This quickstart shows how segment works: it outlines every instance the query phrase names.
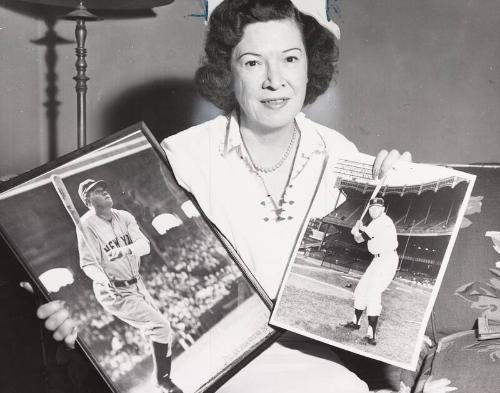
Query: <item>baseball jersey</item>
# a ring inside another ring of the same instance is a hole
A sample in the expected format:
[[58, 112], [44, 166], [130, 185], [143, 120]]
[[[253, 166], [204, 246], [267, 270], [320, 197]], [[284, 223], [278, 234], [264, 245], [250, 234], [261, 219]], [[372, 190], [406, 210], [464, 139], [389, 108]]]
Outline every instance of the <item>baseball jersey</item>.
[[395, 251], [397, 249], [398, 245], [396, 228], [391, 218], [384, 213], [371, 221], [364, 231], [370, 238], [367, 244], [369, 252], [374, 255], [387, 253]]
[[[88, 245], [84, 240], [79, 231], [77, 231], [80, 265], [82, 268], [86, 266], [99, 264], [111, 279], [122, 280], [128, 280], [138, 275], [140, 263], [140, 256], [148, 254], [150, 250], [149, 242], [140, 229], [134, 217], [128, 212], [123, 210], [111, 209], [111, 222], [97, 216], [93, 210], [90, 210], [81, 217], [82, 224], [87, 233], [88, 241], [92, 244]], [[110, 250], [127, 246], [131, 249], [132, 253], [110, 261], [107, 254]]]

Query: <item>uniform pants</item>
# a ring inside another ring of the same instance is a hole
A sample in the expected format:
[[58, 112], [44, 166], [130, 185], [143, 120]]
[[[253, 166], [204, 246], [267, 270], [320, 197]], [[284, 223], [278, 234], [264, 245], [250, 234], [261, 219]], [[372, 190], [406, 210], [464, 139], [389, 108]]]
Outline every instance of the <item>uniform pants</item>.
[[130, 325], [143, 331], [145, 335], [155, 342], [166, 344], [171, 344], [171, 330], [169, 322], [163, 314], [159, 311], [140, 277], [137, 282], [129, 286], [116, 288], [117, 295], [113, 296], [109, 289], [95, 282], [93, 287], [96, 298], [105, 310]]
[[382, 293], [390, 284], [394, 277], [397, 270], [399, 259], [396, 252], [390, 252], [375, 256], [359, 282], [354, 292], [354, 308], [361, 310], [367, 310], [367, 316], [379, 316], [382, 310], [381, 297]]

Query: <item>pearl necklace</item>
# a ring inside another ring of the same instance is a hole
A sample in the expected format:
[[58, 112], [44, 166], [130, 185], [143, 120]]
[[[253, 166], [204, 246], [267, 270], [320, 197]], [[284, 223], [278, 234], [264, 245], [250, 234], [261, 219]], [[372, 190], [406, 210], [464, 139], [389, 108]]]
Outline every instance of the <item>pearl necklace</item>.
[[[289, 144], [284, 154], [277, 163], [269, 167], [265, 167], [257, 165], [252, 159], [251, 159], [253, 167], [257, 172], [266, 173], [271, 173], [275, 171], [282, 166], [290, 154], [293, 146], [296, 139], [297, 131], [297, 129], [294, 122], [294, 126], [292, 136]], [[248, 155], [250, 156], [250, 154], [247, 148]]]

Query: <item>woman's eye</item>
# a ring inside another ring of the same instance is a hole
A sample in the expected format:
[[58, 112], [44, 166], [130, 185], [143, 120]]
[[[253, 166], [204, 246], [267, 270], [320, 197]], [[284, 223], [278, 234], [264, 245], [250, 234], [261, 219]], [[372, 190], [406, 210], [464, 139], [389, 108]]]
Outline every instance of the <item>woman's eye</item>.
[[250, 60], [245, 62], [245, 66], [249, 67], [253, 67], [257, 65], [259, 63], [255, 60]]
[[299, 60], [298, 57], [294, 56], [290, 56], [286, 57], [286, 62], [291, 63], [293, 63]]

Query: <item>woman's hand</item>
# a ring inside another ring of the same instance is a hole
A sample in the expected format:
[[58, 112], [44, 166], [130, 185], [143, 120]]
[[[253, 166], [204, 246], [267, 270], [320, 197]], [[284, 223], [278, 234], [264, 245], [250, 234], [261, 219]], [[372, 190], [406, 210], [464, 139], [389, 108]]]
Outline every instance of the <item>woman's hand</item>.
[[433, 380], [431, 376], [426, 382], [423, 389], [423, 393], [445, 393], [453, 391], [458, 389], [455, 387], [449, 386], [451, 382], [448, 378], [444, 378]]
[[[77, 336], [77, 329], [76, 322], [71, 319], [69, 311], [65, 307], [65, 301], [57, 300], [41, 305], [37, 310], [37, 317], [45, 321], [44, 324], [47, 329], [53, 332], [53, 338], [58, 341], [64, 341], [67, 346], [74, 349]], [[20, 286], [30, 292], [33, 293], [32, 285], [26, 282], [21, 282]]]
[[386, 150], [381, 150], [377, 155], [373, 165], [372, 172], [374, 179], [381, 179], [387, 174], [390, 169], [392, 169], [397, 161], [412, 162], [412, 156], [410, 152], [405, 152], [401, 155], [398, 150], [393, 149], [389, 152]]

